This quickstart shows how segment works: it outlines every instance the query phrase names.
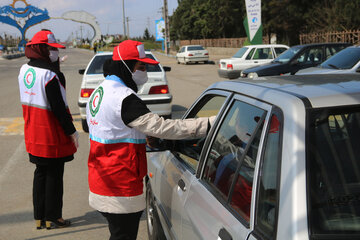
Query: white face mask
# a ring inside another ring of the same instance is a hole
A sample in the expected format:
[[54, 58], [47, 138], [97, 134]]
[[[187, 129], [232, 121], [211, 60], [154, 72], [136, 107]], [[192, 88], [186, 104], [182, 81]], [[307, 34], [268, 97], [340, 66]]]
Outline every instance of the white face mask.
[[51, 61], [52, 62], [56, 62], [58, 60], [59, 56], [59, 51], [50, 50], [49, 53], [49, 57]]
[[141, 85], [147, 82], [148, 80], [147, 72], [145, 71], [136, 70], [133, 74], [132, 72], [132, 78], [137, 85]]

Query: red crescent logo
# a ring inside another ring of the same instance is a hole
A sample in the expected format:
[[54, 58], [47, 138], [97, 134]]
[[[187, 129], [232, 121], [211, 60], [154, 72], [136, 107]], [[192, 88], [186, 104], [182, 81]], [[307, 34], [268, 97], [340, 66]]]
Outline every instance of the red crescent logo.
[[95, 102], [98, 97], [98, 95], [97, 95], [94, 97], [93, 104], [94, 109], [96, 106], [95, 107]]

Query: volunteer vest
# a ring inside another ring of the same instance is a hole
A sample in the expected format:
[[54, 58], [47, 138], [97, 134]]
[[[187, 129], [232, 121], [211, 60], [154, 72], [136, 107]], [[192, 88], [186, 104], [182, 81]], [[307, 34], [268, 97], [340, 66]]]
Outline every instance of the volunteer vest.
[[145, 135], [138, 131], [125, 125], [122, 120], [121, 113], [122, 104], [124, 99], [131, 94], [136, 94], [134, 91], [124, 85], [121, 81], [109, 80], [107, 79], [93, 92], [86, 107], [87, 121], [89, 128], [90, 146], [90, 150], [88, 162], [88, 173], [89, 187], [91, 192], [102, 196], [127, 197], [137, 196], [143, 194], [143, 179], [147, 172], [145, 140]]
[[45, 89], [46, 84], [53, 80], [59, 82], [63, 100], [68, 110], [66, 99], [66, 95], [65, 88], [62, 86], [55, 73], [47, 69], [29, 66], [28, 64], [24, 64], [21, 68], [18, 78], [20, 93], [20, 98], [23, 110], [25, 143], [27, 152], [37, 157], [52, 158], [59, 158], [69, 156], [76, 152], [76, 148], [71, 140], [70, 136], [66, 135], [59, 122], [51, 110], [51, 108], [47, 99]]

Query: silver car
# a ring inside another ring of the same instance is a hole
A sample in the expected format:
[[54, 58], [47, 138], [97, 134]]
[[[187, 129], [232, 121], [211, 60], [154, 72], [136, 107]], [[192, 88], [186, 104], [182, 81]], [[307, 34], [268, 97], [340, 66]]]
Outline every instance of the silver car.
[[185, 114], [183, 118], [190, 118], [217, 115], [217, 119], [205, 138], [173, 141], [160, 140], [158, 148], [148, 152], [147, 203], [147, 220], [149, 239], [177, 239], [181, 240], [212, 239], [239, 239], [244, 240], [267, 239], [297, 240], [316, 239], [360, 239], [360, 76], [355, 74], [338, 75], [279, 76], [259, 78], [255, 81], [251, 79], [218, 82], [209, 87]]
[[[169, 90], [168, 82], [166, 76], [166, 71], [170, 71], [171, 67], [161, 66], [161, 64], [155, 65], [147, 65], [146, 66], [148, 77], [148, 81], [144, 84], [138, 87], [138, 96], [146, 103], [148, 108], [153, 112], [167, 118], [171, 118], [171, 106], [172, 96]], [[105, 79], [103, 75], [103, 65], [106, 60], [112, 58], [112, 52], [103, 52], [101, 53], [97, 53], [90, 61], [86, 69], [79, 70], [79, 73], [84, 75], [82, 81], [79, 96], [78, 104], [80, 112], [83, 130], [88, 133], [88, 127], [86, 121], [86, 105], [93, 90]], [[145, 51], [146, 57], [157, 60], [155, 56], [149, 51]]]

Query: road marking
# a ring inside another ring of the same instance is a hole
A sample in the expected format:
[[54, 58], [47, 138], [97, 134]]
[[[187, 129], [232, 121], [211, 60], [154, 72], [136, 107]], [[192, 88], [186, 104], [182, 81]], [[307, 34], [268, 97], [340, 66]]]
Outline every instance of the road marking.
[[[22, 117], [15, 117], [13, 118], [0, 118], [0, 136], [23, 135], [24, 135], [24, 121]], [[78, 132], [83, 132], [81, 122], [81, 118], [78, 114], [77, 116], [73, 116], [73, 120], [74, 125]]]

